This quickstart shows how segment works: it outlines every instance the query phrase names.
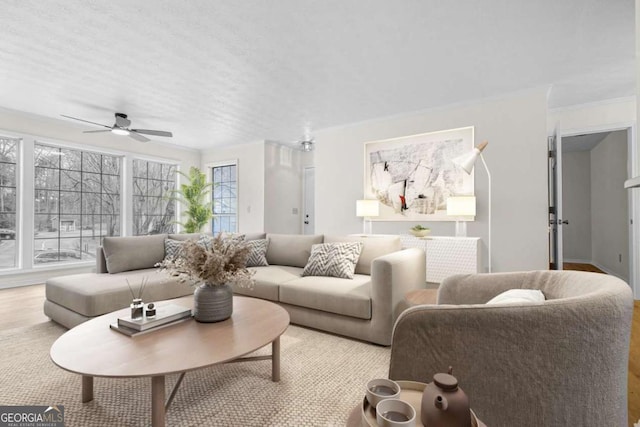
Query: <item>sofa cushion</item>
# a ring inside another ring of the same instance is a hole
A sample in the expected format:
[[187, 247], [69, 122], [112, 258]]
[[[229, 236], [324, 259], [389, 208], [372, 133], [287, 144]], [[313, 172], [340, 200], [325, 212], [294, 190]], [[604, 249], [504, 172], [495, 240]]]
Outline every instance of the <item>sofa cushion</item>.
[[269, 242], [267, 253], [267, 260], [270, 265], [277, 265], [299, 267], [304, 268], [310, 256], [312, 244], [323, 243], [323, 235], [302, 235], [280, 234], [269, 234], [266, 235]]
[[182, 234], [169, 234], [168, 237], [169, 238], [173, 240], [183, 241], [193, 239], [198, 239], [202, 233], [184, 233]]
[[371, 262], [376, 258], [393, 252], [400, 251], [402, 247], [399, 236], [382, 236], [378, 237], [370, 236], [366, 237], [358, 236], [350, 236], [324, 235], [324, 243], [343, 242], [361, 242], [363, 247], [355, 269], [355, 274], [371, 274]]
[[105, 255], [107, 268], [108, 272], [113, 274], [126, 271], [152, 268], [164, 259], [165, 254], [164, 241], [168, 234], [159, 234], [158, 235], [127, 237], [105, 237], [103, 241], [103, 250]]
[[328, 277], [309, 276], [284, 282], [280, 286], [280, 302], [332, 313], [364, 319], [371, 319], [371, 302], [370, 298], [371, 278], [367, 275], [355, 275], [353, 279], [347, 279]]
[[132, 296], [127, 284], [126, 279], [136, 291], [143, 277], [148, 279], [142, 297], [144, 302], [151, 302], [175, 298], [193, 293], [193, 288], [185, 283], [180, 283], [177, 278], [167, 275], [169, 274], [158, 272], [156, 268], [112, 274], [101, 274], [91, 273], [63, 276], [50, 279], [46, 281], [46, 299], [59, 305], [88, 317], [94, 317], [126, 307], [131, 303]]
[[266, 233], [245, 233], [245, 241], [255, 240], [264, 239], [266, 238]]
[[303, 272], [303, 276], [325, 276], [349, 279], [353, 279], [356, 264], [360, 255], [362, 247], [362, 243], [358, 242], [342, 242], [338, 243], [325, 243], [312, 245], [311, 254]]
[[279, 285], [283, 283], [300, 278], [302, 274], [302, 268], [285, 266], [269, 265], [270, 266], [248, 268], [255, 272], [253, 279], [255, 283], [253, 288], [242, 288], [233, 284], [234, 293], [270, 300], [275, 302], [279, 301]]
[[251, 251], [247, 260], [247, 267], [252, 267], [267, 266], [269, 265], [266, 258], [266, 254], [268, 246], [268, 239], [261, 239], [257, 240], [250, 240], [245, 243], [250, 247]]

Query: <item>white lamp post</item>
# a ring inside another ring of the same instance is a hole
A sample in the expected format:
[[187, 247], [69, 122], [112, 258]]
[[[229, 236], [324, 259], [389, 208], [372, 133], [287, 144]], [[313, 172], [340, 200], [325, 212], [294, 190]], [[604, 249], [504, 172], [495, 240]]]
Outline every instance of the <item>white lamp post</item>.
[[475, 163], [479, 157], [488, 175], [488, 238], [488, 272], [492, 272], [491, 261], [491, 186], [491, 175], [487, 165], [482, 155], [482, 151], [488, 146], [488, 141], [484, 141], [474, 147], [472, 151], [455, 158], [452, 161], [455, 165], [460, 166], [467, 174], [471, 174]]

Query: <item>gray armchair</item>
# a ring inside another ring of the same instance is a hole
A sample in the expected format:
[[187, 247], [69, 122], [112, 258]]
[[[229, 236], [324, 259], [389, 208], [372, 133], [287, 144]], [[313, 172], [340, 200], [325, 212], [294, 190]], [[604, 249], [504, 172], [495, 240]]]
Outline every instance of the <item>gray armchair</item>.
[[[423, 305], [410, 308], [398, 318], [393, 331], [389, 379], [431, 382], [434, 373], [443, 372], [451, 365], [461, 387], [470, 398], [471, 407], [480, 419], [490, 427], [561, 426], [627, 426], [627, 381], [630, 333], [633, 308], [633, 296], [629, 285], [615, 277], [593, 273], [562, 271], [535, 271], [531, 272], [502, 273], [452, 276], [443, 282], [438, 293], [437, 305]], [[524, 305], [484, 305], [488, 300], [506, 290], [515, 288], [540, 289], [547, 299], [544, 303]]]

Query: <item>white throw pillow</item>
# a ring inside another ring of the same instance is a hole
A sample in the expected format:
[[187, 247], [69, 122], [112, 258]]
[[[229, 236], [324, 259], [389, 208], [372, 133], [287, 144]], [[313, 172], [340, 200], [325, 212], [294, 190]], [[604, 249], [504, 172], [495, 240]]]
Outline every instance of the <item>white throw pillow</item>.
[[545, 295], [540, 290], [530, 289], [511, 289], [496, 296], [486, 303], [487, 305], [508, 304], [538, 303], [545, 302]]

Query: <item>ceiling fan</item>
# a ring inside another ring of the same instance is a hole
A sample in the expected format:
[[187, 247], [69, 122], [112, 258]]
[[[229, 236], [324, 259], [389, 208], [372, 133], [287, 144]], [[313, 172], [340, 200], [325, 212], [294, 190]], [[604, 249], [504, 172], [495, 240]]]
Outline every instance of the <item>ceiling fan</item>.
[[111, 126], [106, 125], [74, 117], [63, 115], [62, 116], [67, 118], [84, 122], [104, 127], [107, 130], [101, 130], [85, 131], [82, 133], [88, 133], [111, 132], [117, 135], [125, 135], [141, 142], [147, 142], [151, 140], [142, 135], [143, 134], [156, 136], [169, 137], [173, 136], [171, 132], [165, 131], [141, 129], [130, 129], [131, 121], [128, 119], [126, 114], [120, 113], [115, 113], [115, 123]]

